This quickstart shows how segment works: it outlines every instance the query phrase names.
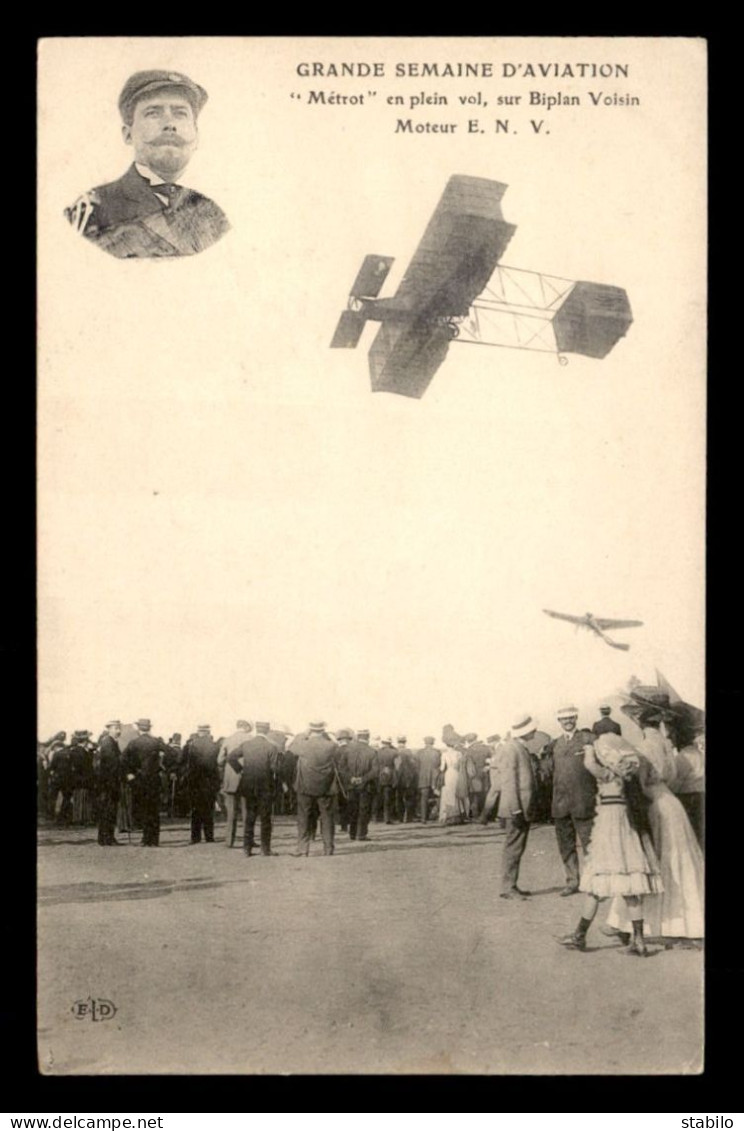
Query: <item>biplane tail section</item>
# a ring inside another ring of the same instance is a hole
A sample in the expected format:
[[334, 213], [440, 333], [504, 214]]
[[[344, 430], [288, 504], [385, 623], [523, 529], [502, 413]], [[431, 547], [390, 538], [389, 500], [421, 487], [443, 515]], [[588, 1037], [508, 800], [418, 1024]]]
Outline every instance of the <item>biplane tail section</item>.
[[553, 318], [552, 324], [559, 353], [573, 353], [599, 359], [604, 358], [618, 341], [625, 335], [633, 320], [628, 297], [624, 289], [608, 285], [577, 281]]
[[349, 308], [341, 314], [331, 344], [331, 348], [355, 348], [359, 341], [368, 317], [364, 301], [377, 298], [394, 261], [392, 257], [366, 255], [352, 286], [349, 298]]
[[331, 348], [356, 348], [367, 320], [365, 313], [348, 310], [344, 310], [341, 315], [331, 342]]

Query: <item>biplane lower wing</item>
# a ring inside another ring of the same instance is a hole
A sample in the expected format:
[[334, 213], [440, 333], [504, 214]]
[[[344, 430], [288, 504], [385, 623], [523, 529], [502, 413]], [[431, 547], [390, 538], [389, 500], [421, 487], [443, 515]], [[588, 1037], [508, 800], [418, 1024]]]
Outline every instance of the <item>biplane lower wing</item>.
[[476, 177], [452, 176], [449, 181], [394, 297], [382, 311], [388, 315], [382, 323], [371, 348], [369, 358], [372, 391], [393, 392], [415, 398], [421, 397], [446, 356], [453, 334], [448, 320], [466, 315], [472, 303], [487, 283], [516, 228], [503, 220], [500, 202], [507, 185]]
[[435, 373], [445, 359], [452, 337], [449, 327], [445, 324], [422, 322], [410, 323], [383, 321], [369, 351], [369, 364], [372, 392], [392, 392], [413, 398], [420, 398], [426, 390]]
[[595, 618], [596, 624], [603, 630], [636, 627], [642, 626], [643, 622], [636, 620], [623, 620], [600, 618]]

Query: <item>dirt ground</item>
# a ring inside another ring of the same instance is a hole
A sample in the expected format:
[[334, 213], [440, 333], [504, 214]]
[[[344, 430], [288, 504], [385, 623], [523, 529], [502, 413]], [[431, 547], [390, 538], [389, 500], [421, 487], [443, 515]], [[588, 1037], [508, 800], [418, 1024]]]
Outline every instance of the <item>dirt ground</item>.
[[[280, 817], [274, 828], [275, 857], [250, 857], [224, 846], [224, 825], [218, 823], [215, 844], [191, 846], [186, 821], [165, 822], [159, 848], [141, 848], [134, 833], [131, 846], [98, 848], [95, 829], [39, 830], [39, 1060], [41, 1071], [52, 1075], [137, 1073], [469, 1073], [473, 1074], [696, 1073], [702, 1066], [702, 953], [656, 948], [649, 959], [631, 958], [599, 930], [607, 912], [602, 905], [585, 954], [564, 950], [554, 940], [577, 922], [581, 897], [560, 898], [563, 876], [552, 827], [532, 827], [519, 882], [534, 894], [528, 902], [499, 899], [503, 834], [494, 826], [370, 825], [370, 843], [355, 843], [338, 831], [336, 855], [324, 858], [319, 838], [307, 859], [295, 859], [293, 820]], [[112, 1002], [116, 1015], [93, 1021], [91, 1003]]]

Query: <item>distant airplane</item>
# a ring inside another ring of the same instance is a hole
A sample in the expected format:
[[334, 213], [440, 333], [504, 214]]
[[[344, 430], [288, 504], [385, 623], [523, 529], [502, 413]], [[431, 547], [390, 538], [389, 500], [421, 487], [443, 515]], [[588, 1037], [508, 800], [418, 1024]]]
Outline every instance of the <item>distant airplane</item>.
[[595, 618], [593, 614], [589, 612], [582, 616], [559, 613], [548, 609], [543, 609], [544, 613], [553, 618], [561, 619], [574, 624], [578, 627], [586, 628], [595, 633], [611, 647], [628, 651], [631, 645], [625, 643], [615, 642], [606, 635], [604, 630], [609, 629], [626, 628], [642, 626], [643, 622], [636, 620], [624, 620], [601, 618]]
[[626, 291], [619, 287], [558, 277], [506, 266], [499, 262], [517, 227], [503, 219], [500, 202], [507, 185], [482, 178], [454, 174], [449, 180], [394, 297], [378, 298], [394, 260], [389, 256], [367, 255], [351, 288], [347, 309], [341, 315], [330, 348], [355, 348], [368, 320], [381, 323], [368, 355], [372, 389], [420, 399], [445, 358], [451, 342], [510, 347], [554, 353], [564, 365], [566, 352], [603, 359], [631, 326], [632, 314]]

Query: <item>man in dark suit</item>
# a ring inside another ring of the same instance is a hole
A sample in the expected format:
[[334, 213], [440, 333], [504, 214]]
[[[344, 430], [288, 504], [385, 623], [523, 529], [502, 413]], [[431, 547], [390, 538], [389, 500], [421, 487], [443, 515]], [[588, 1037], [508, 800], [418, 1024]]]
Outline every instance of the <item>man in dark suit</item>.
[[203, 830], [205, 843], [214, 843], [214, 813], [215, 803], [220, 784], [218, 761], [219, 746], [212, 737], [210, 725], [203, 724], [198, 727], [196, 734], [191, 736], [184, 748], [186, 771], [191, 811], [191, 844], [200, 843]]
[[559, 849], [566, 873], [566, 885], [560, 894], [566, 897], [579, 891], [579, 871], [577, 847], [577, 836], [584, 851], [588, 848], [595, 813], [596, 795], [596, 781], [584, 766], [584, 746], [592, 743], [593, 737], [590, 731], [577, 728], [578, 710], [572, 705], [559, 710], [556, 716], [564, 732], [549, 747], [553, 763], [553, 796], [551, 812], [554, 822]]
[[500, 812], [506, 820], [506, 838], [503, 857], [503, 869], [501, 899], [525, 899], [530, 893], [517, 887], [520, 863], [525, 850], [532, 818], [536, 791], [533, 763], [527, 744], [536, 731], [536, 724], [529, 714], [518, 719], [511, 729], [511, 737], [502, 744], [499, 756], [500, 781], [501, 787]]
[[490, 747], [479, 741], [477, 733], [471, 732], [465, 736], [467, 755], [469, 759], [472, 772], [468, 782], [469, 792], [470, 815], [473, 820], [480, 819], [485, 801], [486, 793], [484, 787], [484, 781], [487, 770], [486, 764], [492, 752]]
[[159, 845], [160, 824], [160, 779], [161, 755], [168, 753], [168, 747], [162, 739], [151, 734], [151, 723], [149, 719], [141, 718], [136, 723], [138, 734], [127, 745], [124, 757], [125, 775], [133, 782], [138, 811], [142, 824], [142, 845], [154, 847]]
[[419, 815], [421, 823], [426, 823], [428, 819], [429, 806], [433, 791], [436, 786], [441, 759], [440, 751], [435, 745], [435, 736], [425, 736], [424, 741], [424, 747], [417, 751], [418, 771], [417, 785], [419, 800]]
[[246, 856], [250, 857], [256, 847], [254, 834], [256, 819], [260, 817], [261, 854], [265, 856], [275, 855], [271, 850], [272, 816], [275, 774], [279, 763], [280, 750], [270, 736], [270, 723], [256, 721], [256, 736], [247, 739], [228, 755], [228, 764], [240, 777], [238, 792], [240, 797], [244, 826], [243, 848]]
[[381, 739], [378, 755], [379, 772], [378, 781], [378, 803], [377, 819], [380, 820], [380, 807], [382, 811], [382, 818], [386, 824], [392, 824], [394, 817], [395, 792], [397, 784], [398, 774], [396, 766], [396, 752], [392, 743], [392, 739], [388, 737]]
[[80, 197], [64, 214], [77, 231], [117, 258], [178, 257], [204, 251], [230, 229], [223, 211], [205, 196], [176, 183], [198, 145], [198, 116], [207, 99], [207, 92], [184, 74], [158, 70], [137, 72], [128, 79], [119, 98], [123, 140], [134, 148], [134, 163], [121, 179], [97, 187]]
[[406, 823], [413, 822], [416, 809], [417, 793], [418, 765], [413, 753], [407, 746], [407, 737], [400, 735], [396, 741], [396, 762], [395, 811], [398, 820]]
[[619, 723], [611, 718], [611, 706], [606, 703], [602, 703], [599, 708], [601, 717], [593, 723], [592, 730], [593, 734], [597, 737], [604, 733], [613, 733], [618, 735], [622, 735], [622, 729]]
[[[73, 818], [73, 800], [74, 778], [70, 751], [72, 747], [64, 745], [64, 739], [54, 745], [50, 758], [50, 817], [54, 817], [57, 825], [71, 825]], [[59, 812], [55, 815], [56, 801], [61, 792], [62, 798]]]
[[120, 749], [117, 741], [122, 731], [120, 720], [112, 720], [106, 724], [105, 732], [98, 744], [97, 759], [97, 796], [98, 844], [102, 846], [111, 846], [119, 844], [115, 838], [115, 828], [120, 791], [122, 770]]
[[295, 786], [297, 795], [298, 841], [296, 856], [307, 856], [309, 852], [311, 818], [319, 813], [324, 847], [324, 855], [332, 855], [334, 851], [333, 799], [336, 786], [338, 745], [326, 734], [325, 722], [310, 722], [307, 733], [294, 737], [289, 749], [297, 758]]
[[350, 840], [369, 841], [368, 830], [374, 788], [378, 773], [378, 765], [377, 752], [369, 745], [369, 731], [360, 731], [356, 740], [351, 730], [344, 728], [338, 731], [336, 736], [339, 746], [339, 762], [347, 792], [347, 802], [346, 811]]

